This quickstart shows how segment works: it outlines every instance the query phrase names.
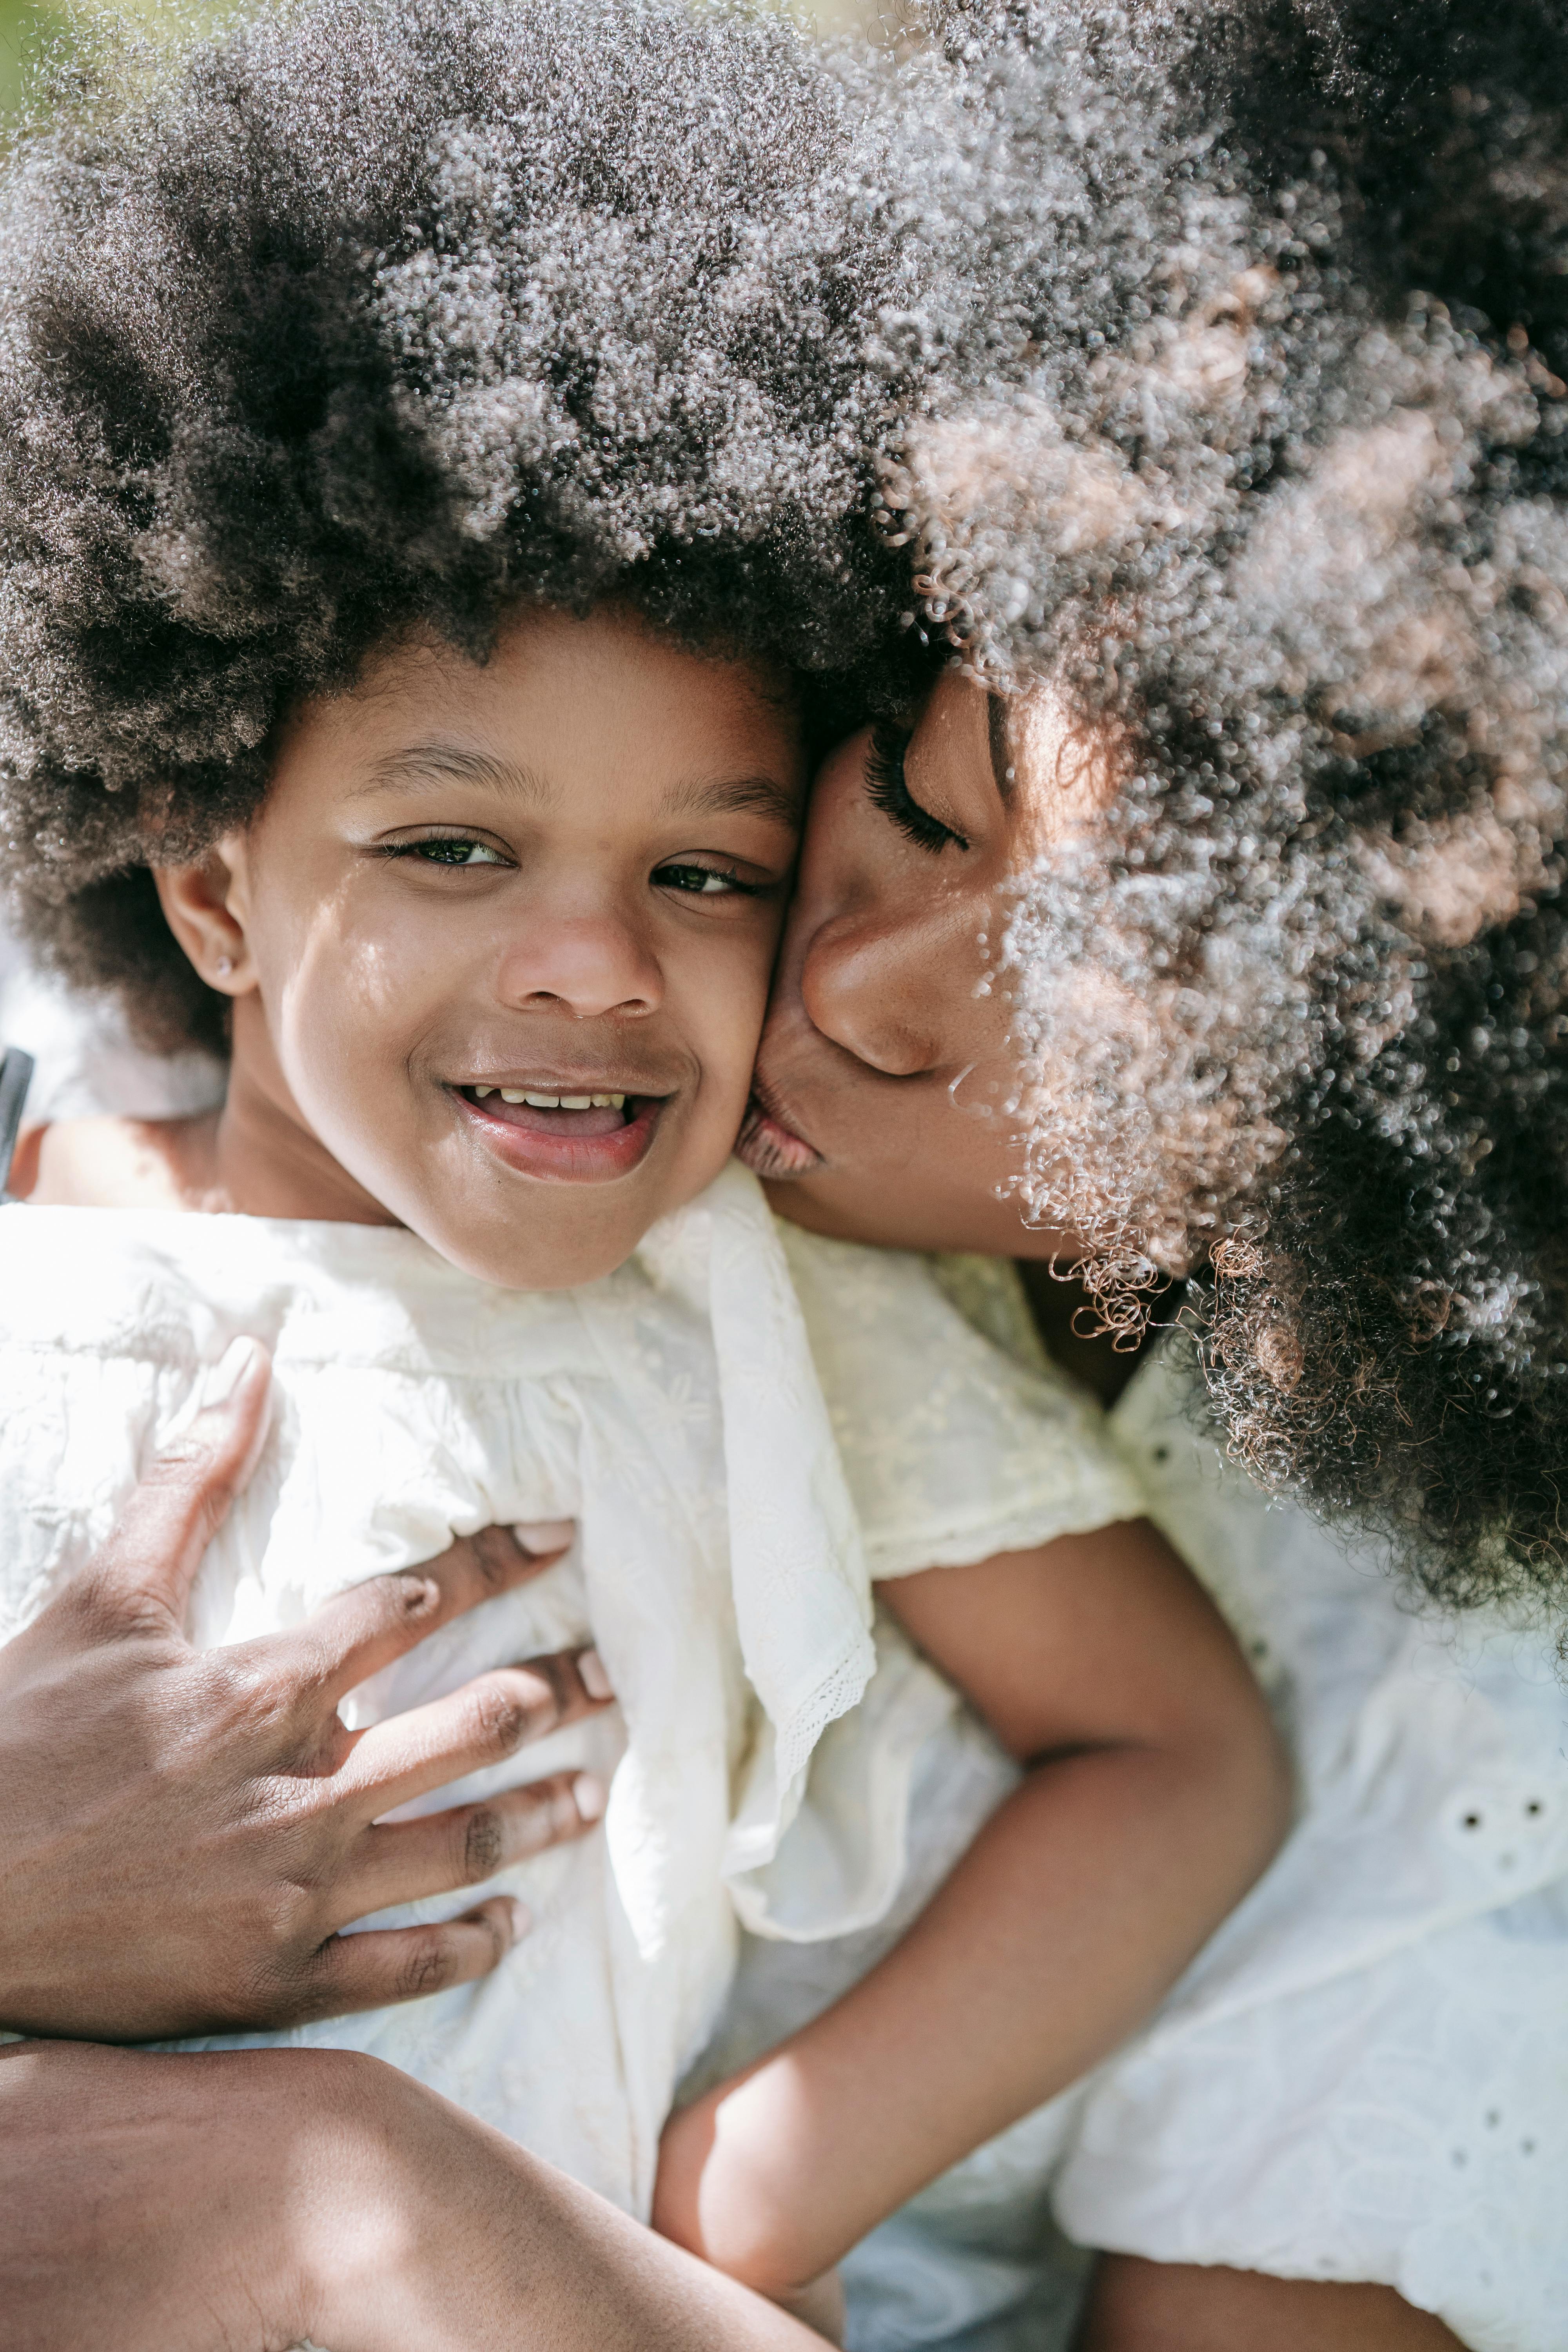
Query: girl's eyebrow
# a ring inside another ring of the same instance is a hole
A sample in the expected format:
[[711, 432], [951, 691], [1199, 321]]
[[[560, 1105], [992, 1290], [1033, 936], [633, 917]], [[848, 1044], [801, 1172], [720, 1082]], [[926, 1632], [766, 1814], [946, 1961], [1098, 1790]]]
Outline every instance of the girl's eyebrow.
[[408, 747], [384, 754], [373, 764], [365, 782], [353, 789], [351, 798], [387, 789], [457, 783], [472, 785], [513, 796], [537, 800], [547, 797], [549, 788], [535, 772], [486, 754], [437, 742]]
[[[384, 755], [374, 763], [364, 782], [355, 787], [351, 797], [393, 789], [459, 783], [542, 803], [553, 796], [553, 788], [535, 772], [485, 753], [438, 743], [405, 747]], [[668, 815], [756, 814], [792, 832], [800, 829], [804, 792], [765, 773], [738, 778], [677, 784], [664, 799], [661, 812]]]
[[804, 791], [769, 775], [758, 774], [738, 779], [678, 786], [665, 798], [664, 814], [675, 815], [754, 814], [769, 819], [794, 832], [802, 823]]

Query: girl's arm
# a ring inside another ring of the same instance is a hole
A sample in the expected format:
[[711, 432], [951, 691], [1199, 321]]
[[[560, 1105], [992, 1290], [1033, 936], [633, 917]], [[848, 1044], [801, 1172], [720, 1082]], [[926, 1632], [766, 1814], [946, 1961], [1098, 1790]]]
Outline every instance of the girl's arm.
[[0, 2056], [0, 2300], [6, 2344], [33, 2352], [77, 2352], [96, 2342], [131, 2352], [278, 2352], [306, 2338], [334, 2352], [822, 2352], [821, 2339], [777, 2308], [694, 2260], [405, 2076], [359, 2054], [298, 2050], [164, 2054], [67, 2044], [16, 2044]]
[[1029, 1770], [900, 1944], [849, 1993], [773, 2052], [673, 2118], [666, 2131], [655, 2205], [655, 2226], [766, 2294], [786, 2294], [818, 2276], [880, 2221], [949, 2165], [1075, 2081], [1136, 2027], [1267, 1864], [1289, 1824], [1288, 1771], [1256, 1683], [1219, 1613], [1155, 1529], [1140, 1520], [961, 1569], [932, 1570], [880, 1588], [883, 1601]]

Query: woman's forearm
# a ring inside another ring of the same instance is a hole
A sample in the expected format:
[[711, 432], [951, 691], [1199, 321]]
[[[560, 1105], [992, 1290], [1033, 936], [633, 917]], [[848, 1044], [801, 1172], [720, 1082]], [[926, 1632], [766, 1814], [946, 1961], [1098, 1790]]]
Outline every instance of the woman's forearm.
[[0, 2056], [0, 2300], [13, 2352], [73, 2352], [100, 2340], [122, 2352], [276, 2352], [304, 2336], [336, 2352], [822, 2352], [819, 2338], [793, 2318], [670, 2245], [397, 2072], [361, 2056], [309, 2050], [167, 2055], [74, 2044], [16, 2044]]
[[419, 2094], [416, 2116], [394, 2108], [384, 2116], [364, 2204], [379, 2215], [373, 2261], [346, 2271], [331, 2263], [330, 2242], [318, 2244], [310, 2257], [316, 2285], [311, 2339], [335, 2352], [822, 2352], [822, 2337], [785, 2312], [652, 2232], [592, 2193], [442, 2101]]

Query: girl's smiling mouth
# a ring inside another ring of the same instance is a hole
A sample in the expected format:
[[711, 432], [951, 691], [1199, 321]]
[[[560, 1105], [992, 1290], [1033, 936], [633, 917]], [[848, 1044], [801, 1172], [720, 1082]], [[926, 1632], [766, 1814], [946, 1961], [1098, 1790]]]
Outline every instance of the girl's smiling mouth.
[[521, 1173], [552, 1181], [578, 1182], [609, 1181], [633, 1171], [647, 1154], [669, 1097], [556, 1081], [507, 1079], [449, 1084], [447, 1090], [486, 1148]]

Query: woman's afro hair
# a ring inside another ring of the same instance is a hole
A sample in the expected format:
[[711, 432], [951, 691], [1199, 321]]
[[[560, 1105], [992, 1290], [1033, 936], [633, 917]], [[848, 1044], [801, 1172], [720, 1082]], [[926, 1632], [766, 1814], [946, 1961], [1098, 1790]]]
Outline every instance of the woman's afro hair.
[[865, 522], [868, 452], [910, 371], [876, 323], [905, 307], [905, 253], [860, 152], [858, 109], [808, 42], [773, 18], [644, 0], [310, 0], [201, 45], [173, 72], [104, 83], [17, 152], [0, 192], [0, 870], [43, 957], [78, 982], [118, 987], [149, 1043], [221, 1042], [221, 1003], [191, 974], [159, 916], [146, 864], [188, 861], [259, 804], [274, 728], [292, 702], [350, 684], [371, 649], [423, 625], [482, 656], [509, 604], [625, 599], [687, 639], [805, 671], [852, 668], [889, 635], [908, 577]]
[[1020, 896], [1009, 941], [1025, 1036], [1048, 1103], [1026, 1187], [1042, 1223], [1088, 1234], [1107, 1311], [1136, 1323], [1138, 1286], [1194, 1249], [1213, 1268], [1202, 1325], [1211, 1394], [1237, 1447], [1265, 1477], [1375, 1517], [1405, 1542], [1430, 1586], [1456, 1601], [1563, 1594], [1568, 1572], [1568, 9], [1548, 0], [1207, 0], [1193, 8], [1045, 0], [996, 13], [955, 6], [941, 24], [961, 129], [908, 127], [923, 243], [949, 250], [942, 413], [913, 425], [881, 488], [884, 527], [910, 548], [926, 614], [1001, 691], [1048, 675], [1126, 746], [1133, 781], [1076, 860], [1058, 855]]

